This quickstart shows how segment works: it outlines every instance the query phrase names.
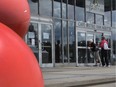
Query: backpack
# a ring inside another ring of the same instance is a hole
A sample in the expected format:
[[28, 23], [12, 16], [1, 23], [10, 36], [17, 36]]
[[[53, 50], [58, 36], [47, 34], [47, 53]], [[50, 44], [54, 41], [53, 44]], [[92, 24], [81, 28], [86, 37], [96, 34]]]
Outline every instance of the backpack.
[[103, 50], [108, 50], [109, 48], [107, 43], [105, 41], [103, 48], [105, 49]]

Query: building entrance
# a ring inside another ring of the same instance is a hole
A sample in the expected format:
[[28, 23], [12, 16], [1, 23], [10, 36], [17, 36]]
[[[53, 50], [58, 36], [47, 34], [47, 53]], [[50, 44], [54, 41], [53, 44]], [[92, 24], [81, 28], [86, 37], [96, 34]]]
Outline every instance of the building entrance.
[[32, 21], [31, 20], [31, 25], [30, 23], [28, 34], [27, 32], [26, 39], [27, 43], [32, 49], [41, 67], [53, 67], [53, 53], [52, 55], [53, 51], [53, 35], [52, 37], [53, 33], [53, 27], [51, 23], [40, 22]]
[[[95, 63], [94, 55], [91, 51], [89, 47], [89, 41], [92, 40], [93, 40], [93, 42], [99, 45], [101, 41], [102, 36], [104, 35], [105, 36], [107, 41], [108, 41], [109, 48], [112, 48], [111, 47], [111, 34], [106, 32], [95, 32], [91, 31], [93, 32], [87, 31], [77, 31], [77, 38], [76, 36], [77, 40], [77, 47], [76, 45], [77, 49], [77, 65], [94, 65]], [[111, 54], [111, 50], [109, 49], [109, 51], [107, 55], [108, 55], [109, 60], [110, 60]], [[101, 55], [100, 51], [99, 50], [99, 55]]]

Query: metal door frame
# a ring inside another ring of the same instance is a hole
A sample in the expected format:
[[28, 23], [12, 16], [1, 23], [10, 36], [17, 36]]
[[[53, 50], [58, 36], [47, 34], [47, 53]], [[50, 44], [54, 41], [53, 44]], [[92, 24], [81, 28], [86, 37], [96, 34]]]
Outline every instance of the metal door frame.
[[[30, 22], [33, 23], [37, 23], [38, 25], [38, 33], [37, 31], [38, 35], [38, 42], [39, 52], [39, 56], [38, 54], [39, 58], [39, 61], [40, 67], [53, 67], [54, 65], [54, 61], [53, 57], [54, 59], [54, 54], [55, 54], [53, 50], [54, 48], [53, 39], [53, 24], [51, 23], [45, 22], [41, 22], [33, 20], [33, 21]], [[52, 51], [51, 54], [52, 52], [51, 56], [52, 54], [52, 63], [42, 63], [42, 51], [41, 47], [42, 49], [41, 42], [42, 42], [41, 37], [41, 24], [45, 24], [50, 25], [52, 26], [51, 33], [52, 34], [51, 37], [52, 42], [51, 40], [51, 45], [52, 49], [51, 47]]]

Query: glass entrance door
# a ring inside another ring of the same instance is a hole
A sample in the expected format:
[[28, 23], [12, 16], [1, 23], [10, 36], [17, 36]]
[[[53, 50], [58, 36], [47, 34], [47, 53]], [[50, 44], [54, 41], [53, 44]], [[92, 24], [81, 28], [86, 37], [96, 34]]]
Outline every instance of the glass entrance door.
[[37, 59], [37, 60], [39, 63], [41, 67], [53, 67], [53, 53], [54, 55], [53, 48], [53, 28], [51, 23], [40, 22], [32, 21], [31, 22], [29, 28], [29, 30], [26, 36], [26, 39], [25, 39], [30, 48], [31, 48]]
[[53, 49], [53, 38], [52, 40], [53, 36], [52, 37], [53, 33], [53, 29], [52, 24], [46, 23], [39, 23], [39, 32], [38, 30], [39, 37], [38, 35], [39, 41], [39, 54], [40, 52], [39, 57], [40, 61], [39, 62], [42, 68], [43, 67], [53, 67], [53, 52], [54, 54]]
[[92, 51], [91, 52], [90, 41], [95, 42], [94, 39], [94, 33], [92, 32], [87, 32], [86, 36], [87, 46], [87, 63], [90, 63], [88, 64], [93, 63], [94, 63], [94, 55]]
[[86, 64], [87, 63], [86, 50], [86, 32], [80, 31], [78, 32], [77, 33], [77, 65]]

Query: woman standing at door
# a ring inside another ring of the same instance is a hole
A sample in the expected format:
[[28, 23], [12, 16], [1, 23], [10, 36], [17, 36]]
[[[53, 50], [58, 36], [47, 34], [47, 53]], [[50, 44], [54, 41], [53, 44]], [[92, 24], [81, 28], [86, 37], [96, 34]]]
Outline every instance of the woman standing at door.
[[102, 66], [104, 67], [106, 64], [106, 67], [109, 67], [109, 61], [107, 57], [107, 49], [103, 48], [106, 47], [104, 45], [106, 44], [108, 48], [108, 42], [106, 41], [104, 36], [103, 35], [102, 40], [100, 44], [101, 50], [101, 58]]

